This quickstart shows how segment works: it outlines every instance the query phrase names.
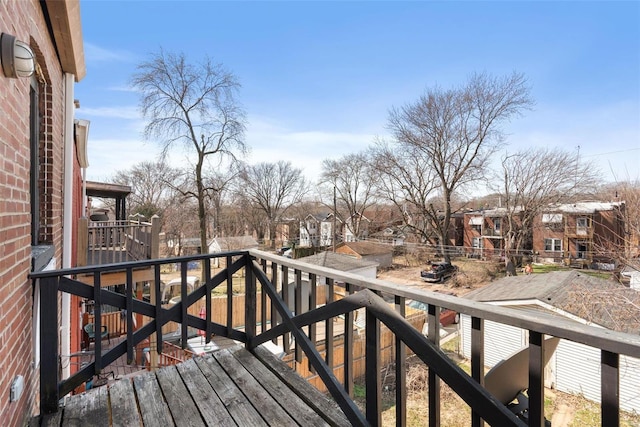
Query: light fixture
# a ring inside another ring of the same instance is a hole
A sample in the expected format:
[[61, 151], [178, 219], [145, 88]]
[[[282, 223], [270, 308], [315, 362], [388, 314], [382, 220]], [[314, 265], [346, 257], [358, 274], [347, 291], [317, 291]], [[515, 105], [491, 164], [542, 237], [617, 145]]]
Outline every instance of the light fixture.
[[35, 71], [35, 57], [33, 52], [29, 46], [25, 43], [17, 40], [14, 36], [3, 32], [0, 38], [0, 52], [3, 72], [6, 77], [14, 78], [17, 77], [30, 77]]

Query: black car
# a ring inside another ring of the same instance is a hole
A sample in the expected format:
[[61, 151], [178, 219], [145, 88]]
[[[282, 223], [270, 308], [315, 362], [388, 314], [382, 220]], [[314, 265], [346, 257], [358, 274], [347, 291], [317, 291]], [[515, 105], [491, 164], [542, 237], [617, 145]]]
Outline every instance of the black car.
[[433, 283], [438, 282], [442, 282], [447, 279], [453, 276], [457, 273], [458, 267], [448, 262], [440, 262], [436, 263], [432, 263], [430, 269], [422, 270], [421, 275], [422, 280]]

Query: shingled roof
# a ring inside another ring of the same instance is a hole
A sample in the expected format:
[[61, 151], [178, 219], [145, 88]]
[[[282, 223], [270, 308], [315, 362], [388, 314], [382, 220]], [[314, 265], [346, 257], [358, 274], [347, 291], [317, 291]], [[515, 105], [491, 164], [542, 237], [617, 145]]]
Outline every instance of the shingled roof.
[[532, 301], [542, 305], [547, 305], [579, 317], [587, 321], [613, 330], [637, 334], [640, 333], [640, 292], [626, 287], [610, 280], [601, 279], [575, 270], [506, 277], [480, 289], [467, 293], [464, 297], [475, 301], [507, 303], [512, 300], [513, 305], [523, 305]]
[[319, 266], [336, 269], [337, 270], [347, 272], [354, 270], [365, 268], [365, 267], [378, 266], [377, 262], [361, 260], [347, 255], [338, 254], [330, 251], [326, 251], [317, 254], [297, 259], [297, 261], [303, 262]]
[[361, 256], [374, 255], [384, 254], [388, 254], [392, 252], [392, 248], [388, 245], [381, 244], [372, 242], [362, 241], [358, 241], [356, 242], [344, 242], [339, 245], [338, 244], [338, 248], [345, 246]]

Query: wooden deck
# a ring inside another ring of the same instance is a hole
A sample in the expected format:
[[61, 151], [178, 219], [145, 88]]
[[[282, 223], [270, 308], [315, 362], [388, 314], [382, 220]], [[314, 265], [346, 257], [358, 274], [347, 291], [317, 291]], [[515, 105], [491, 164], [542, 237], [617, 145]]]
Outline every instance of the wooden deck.
[[156, 426], [316, 426], [326, 425], [345, 426], [351, 425], [335, 402], [310, 385], [267, 350], [261, 347], [255, 350], [255, 354], [239, 346], [234, 346], [196, 357], [178, 365], [119, 379], [108, 384], [68, 398], [64, 407], [54, 414], [32, 420], [31, 425], [54, 426], [131, 426], [135, 425]]

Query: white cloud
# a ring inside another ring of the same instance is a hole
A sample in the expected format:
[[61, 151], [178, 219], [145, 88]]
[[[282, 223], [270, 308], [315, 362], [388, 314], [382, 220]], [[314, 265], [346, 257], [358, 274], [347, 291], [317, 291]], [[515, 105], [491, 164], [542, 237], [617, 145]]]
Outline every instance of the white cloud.
[[135, 120], [141, 120], [141, 116], [138, 107], [134, 106], [126, 106], [122, 107], [110, 107], [88, 108], [81, 108], [79, 111], [79, 115], [85, 116], [105, 118], [113, 118]]
[[263, 162], [275, 162], [281, 160], [290, 161], [294, 167], [301, 168], [307, 178], [315, 182], [320, 175], [322, 160], [332, 158], [337, 158], [350, 153], [355, 153], [363, 150], [373, 143], [375, 135], [366, 133], [333, 132], [321, 130], [314, 130], [302, 131], [289, 129], [265, 118], [252, 118], [246, 134], [246, 142], [251, 148], [251, 152], [247, 161], [252, 164]]
[[104, 62], [108, 61], [111, 62], [115, 61], [122, 62], [131, 62], [135, 57], [133, 54], [123, 50], [112, 50], [101, 47], [85, 40], [84, 43], [84, 48], [85, 60], [88, 62], [96, 61], [97, 62]]

